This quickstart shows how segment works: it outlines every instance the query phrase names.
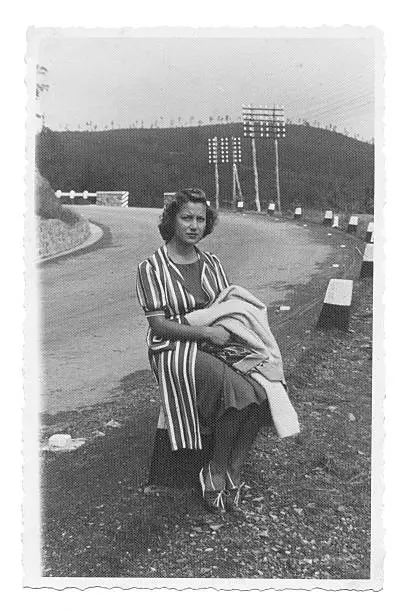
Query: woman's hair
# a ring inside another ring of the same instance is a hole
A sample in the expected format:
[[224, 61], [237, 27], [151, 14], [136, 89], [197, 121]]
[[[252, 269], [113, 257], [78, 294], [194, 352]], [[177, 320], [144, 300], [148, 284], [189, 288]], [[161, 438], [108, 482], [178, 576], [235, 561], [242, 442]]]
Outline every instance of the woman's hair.
[[207, 203], [206, 195], [201, 189], [195, 188], [186, 188], [177, 192], [172, 200], [164, 206], [160, 220], [159, 226], [159, 231], [164, 241], [167, 242], [171, 240], [174, 235], [175, 227], [175, 221], [176, 217], [183, 205], [189, 202], [196, 202], [203, 203], [206, 208], [206, 224], [203, 236], [204, 237], [212, 232], [216, 223], [219, 214]]

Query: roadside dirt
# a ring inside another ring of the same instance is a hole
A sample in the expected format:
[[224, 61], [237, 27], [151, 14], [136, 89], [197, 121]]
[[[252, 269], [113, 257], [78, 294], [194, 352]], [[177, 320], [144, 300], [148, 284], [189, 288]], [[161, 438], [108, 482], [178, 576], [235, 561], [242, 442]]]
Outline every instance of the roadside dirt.
[[[285, 364], [290, 394], [300, 417], [302, 432], [298, 438], [281, 441], [267, 428], [261, 432], [246, 465], [244, 511], [243, 518], [215, 518], [203, 510], [198, 493], [190, 490], [173, 490], [164, 495], [144, 495], [159, 408], [158, 390], [150, 371], [136, 372], [122, 381], [121, 393], [115, 401], [68, 413], [42, 416], [42, 440], [58, 430], [92, 439], [74, 453], [62, 455], [44, 453], [42, 476], [43, 576], [75, 576], [237, 578], [284, 578], [363, 579], [369, 577], [370, 545], [371, 356], [372, 352], [372, 281], [355, 281], [350, 332], [324, 332], [303, 328], [304, 337], [295, 341], [296, 333], [288, 334], [290, 320], [281, 329], [281, 337], [291, 336], [285, 347]], [[122, 426], [112, 429], [105, 425], [112, 418]]]

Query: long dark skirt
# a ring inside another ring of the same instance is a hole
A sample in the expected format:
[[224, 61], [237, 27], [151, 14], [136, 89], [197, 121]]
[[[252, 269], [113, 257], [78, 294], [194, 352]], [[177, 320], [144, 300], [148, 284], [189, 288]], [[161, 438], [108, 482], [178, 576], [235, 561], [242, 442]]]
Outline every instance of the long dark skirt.
[[243, 410], [250, 409], [259, 411], [260, 423], [267, 425], [272, 422], [269, 411], [266, 393], [263, 387], [248, 375], [244, 375], [235, 370], [213, 355], [199, 350], [197, 354], [195, 375], [197, 395], [197, 406], [200, 424], [204, 432], [212, 432], [216, 423], [229, 409]]
[[198, 473], [202, 466], [210, 460], [212, 453], [214, 428], [218, 420], [229, 410], [245, 410], [250, 418], [255, 410], [259, 418], [259, 424], [268, 426], [273, 425], [265, 391], [261, 385], [246, 375], [242, 375], [216, 357], [202, 351], [198, 351], [196, 363], [196, 381], [198, 410], [202, 436], [203, 451], [187, 450], [171, 451], [167, 430], [157, 430], [149, 475], [149, 484], [155, 486], [178, 487], [194, 487], [199, 488]]

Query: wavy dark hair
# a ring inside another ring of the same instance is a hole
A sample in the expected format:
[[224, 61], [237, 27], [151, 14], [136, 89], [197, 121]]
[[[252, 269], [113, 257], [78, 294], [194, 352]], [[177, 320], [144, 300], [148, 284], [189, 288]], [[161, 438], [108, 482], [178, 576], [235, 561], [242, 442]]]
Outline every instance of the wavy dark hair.
[[204, 237], [212, 232], [218, 219], [218, 215], [217, 211], [207, 204], [206, 194], [201, 189], [195, 188], [186, 188], [177, 192], [172, 200], [164, 207], [158, 228], [163, 239], [166, 243], [170, 241], [174, 235], [175, 227], [175, 221], [176, 217], [183, 205], [189, 202], [197, 202], [205, 204], [206, 208], [206, 225], [203, 236]]

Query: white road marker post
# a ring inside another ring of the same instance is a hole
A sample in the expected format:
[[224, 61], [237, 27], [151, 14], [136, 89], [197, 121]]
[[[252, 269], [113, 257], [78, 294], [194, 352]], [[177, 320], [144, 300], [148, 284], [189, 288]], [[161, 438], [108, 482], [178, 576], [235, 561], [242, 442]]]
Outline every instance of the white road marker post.
[[347, 231], [349, 233], [355, 233], [357, 232], [358, 220], [358, 216], [354, 215], [352, 215], [349, 220]]
[[367, 227], [365, 239], [366, 244], [367, 243], [369, 243], [373, 241], [372, 239], [374, 234], [374, 222], [370, 222]]
[[297, 220], [302, 218], [302, 208], [300, 207], [296, 207], [295, 210], [294, 215], [294, 219], [298, 219]]
[[317, 324], [317, 328], [321, 328], [325, 329], [336, 328], [347, 331], [349, 326], [350, 310], [352, 300], [353, 284], [353, 280], [341, 279], [330, 279], [326, 292], [323, 305]]
[[334, 215], [333, 218], [332, 228], [339, 228], [339, 215]]
[[275, 204], [274, 202], [270, 202], [268, 205], [268, 207], [267, 211], [269, 215], [273, 216], [275, 213]]
[[360, 272], [360, 278], [373, 277], [374, 263], [373, 259], [374, 257], [374, 245], [371, 243], [367, 243], [365, 249], [362, 264]]
[[333, 211], [331, 210], [326, 210], [323, 221], [323, 225], [332, 225], [333, 219]]

